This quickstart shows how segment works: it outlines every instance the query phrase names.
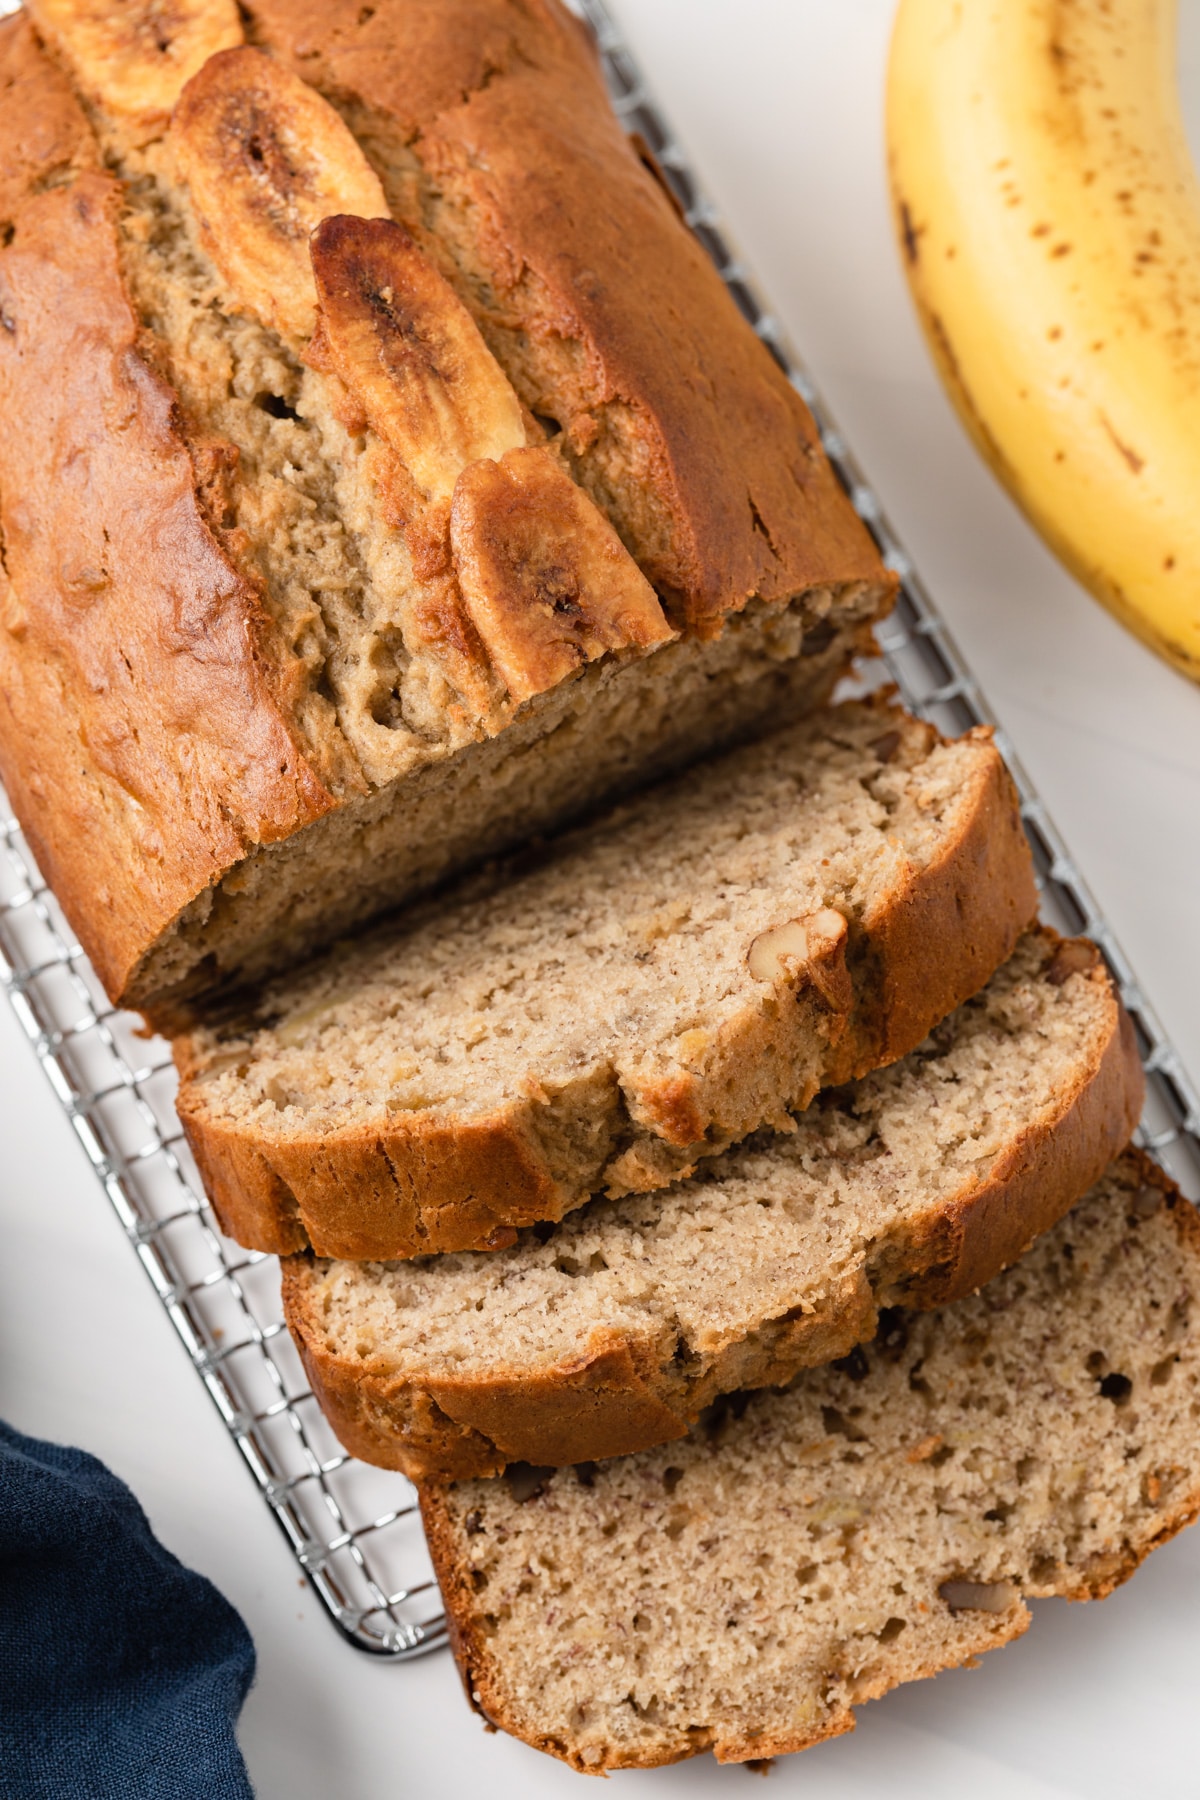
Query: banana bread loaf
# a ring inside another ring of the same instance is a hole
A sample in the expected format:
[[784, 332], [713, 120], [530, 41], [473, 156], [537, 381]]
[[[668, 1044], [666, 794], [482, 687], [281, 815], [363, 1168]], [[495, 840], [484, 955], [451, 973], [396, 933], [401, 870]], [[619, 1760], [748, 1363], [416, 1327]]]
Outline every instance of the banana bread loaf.
[[235, 7], [232, 0], [183, 0], [167, 14], [147, 1], [40, 0], [0, 26], [0, 623], [0, 769], [33, 848], [111, 994], [165, 1022], [185, 1016], [190, 995], [260, 976], [369, 915], [638, 781], [822, 700], [894, 586], [822, 454], [810, 417], [615, 122], [581, 27], [555, 0], [382, 0], [372, 8]]
[[1032, 869], [1012, 784], [987, 731], [952, 742], [881, 700], [840, 706], [693, 770], [551, 846], [530, 870], [436, 901], [288, 978], [178, 1040], [179, 1112], [224, 1229], [249, 1246], [369, 1259], [511, 1244], [517, 1227], [560, 1217], [595, 1194], [659, 1189], [764, 1123], [784, 1128], [817, 1091], [904, 1055], [1004, 962], [1037, 907]]
[[1017, 1266], [940, 1314], [886, 1313], [874, 1343], [842, 1364], [802, 1374], [789, 1390], [721, 1402], [687, 1440], [629, 1458], [562, 1471], [513, 1467], [505, 1478], [423, 1490], [423, 1512], [468, 1695], [492, 1722], [585, 1772], [666, 1764], [711, 1749], [721, 1761], [765, 1758], [801, 1749], [853, 1728], [855, 1707], [899, 1684], [963, 1664], [1021, 1634], [1031, 1623], [1026, 1597], [1102, 1598], [1200, 1510], [1200, 1338], [1194, 1298], [1200, 1285], [1200, 1226], [1157, 1167], [1130, 1154]]
[[602, 1459], [680, 1437], [720, 1392], [781, 1383], [873, 1336], [880, 1306], [937, 1307], [973, 1290], [1013, 1260], [1084, 1193], [1127, 1142], [1140, 1116], [1143, 1082], [1132, 1028], [1093, 945], [1034, 930], [989, 984], [904, 1060], [819, 1099], [788, 1134], [761, 1138], [712, 1160], [671, 1194], [592, 1203], [552, 1230], [526, 1231], [509, 1250], [385, 1265], [289, 1258], [283, 1272], [284, 1311], [325, 1414], [352, 1453], [420, 1479], [496, 1474], [509, 1461], [553, 1466]]

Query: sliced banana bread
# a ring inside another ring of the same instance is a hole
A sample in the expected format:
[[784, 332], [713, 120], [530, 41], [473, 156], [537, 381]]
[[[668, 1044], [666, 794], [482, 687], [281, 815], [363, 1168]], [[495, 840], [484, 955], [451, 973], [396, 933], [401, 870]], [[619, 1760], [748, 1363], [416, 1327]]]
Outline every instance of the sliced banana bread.
[[[580, 27], [554, 0], [398, 0], [304, 23], [293, 7], [262, 21], [230, 0], [38, 0], [0, 27], [0, 498], [0, 770], [38, 858], [111, 995], [170, 1023], [195, 993], [262, 976], [447, 874], [584, 812], [605, 797], [823, 701], [895, 588], [821, 451], [813, 420], [620, 130]], [[375, 98], [326, 62], [362, 43]], [[387, 91], [418, 111], [392, 118]]]
[[419, 1479], [494, 1474], [510, 1461], [556, 1466], [623, 1454], [680, 1436], [720, 1392], [786, 1382], [800, 1368], [830, 1361], [874, 1334], [880, 1306], [936, 1307], [970, 1292], [1015, 1259], [1101, 1175], [1137, 1126], [1144, 1086], [1132, 1028], [1093, 945], [1032, 931], [990, 983], [900, 1063], [824, 1095], [800, 1117], [791, 1136], [764, 1135], [709, 1162], [671, 1193], [594, 1202], [551, 1229], [526, 1230], [509, 1250], [388, 1264], [289, 1258], [283, 1276], [284, 1311], [324, 1410], [350, 1451]]
[[1014, 1268], [940, 1314], [886, 1313], [874, 1343], [840, 1364], [800, 1375], [790, 1389], [720, 1403], [686, 1441], [625, 1459], [559, 1471], [513, 1467], [505, 1478], [423, 1490], [424, 1518], [468, 1695], [491, 1722], [587, 1772], [665, 1764], [711, 1749], [721, 1761], [763, 1758], [804, 1748], [854, 1727], [853, 1707], [898, 1685], [965, 1662], [1021, 1634], [1031, 1623], [1025, 1597], [1102, 1598], [1200, 1510], [1200, 1319], [1200, 1224], [1157, 1167], [1129, 1154]]
[[363, 1259], [511, 1244], [518, 1226], [558, 1217], [595, 1194], [658, 1189], [764, 1123], [784, 1129], [817, 1091], [904, 1055], [1009, 956], [1037, 901], [1013, 785], [986, 731], [952, 742], [880, 701], [848, 704], [705, 765], [550, 847], [539, 867], [431, 906], [265, 990], [253, 1006], [179, 1039], [180, 1114], [224, 1228], [248, 1245]]

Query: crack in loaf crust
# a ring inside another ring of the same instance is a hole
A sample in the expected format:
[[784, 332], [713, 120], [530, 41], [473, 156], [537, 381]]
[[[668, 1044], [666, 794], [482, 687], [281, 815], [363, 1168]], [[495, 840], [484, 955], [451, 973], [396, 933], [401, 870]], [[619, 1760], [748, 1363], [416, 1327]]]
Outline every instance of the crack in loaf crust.
[[873, 1337], [881, 1306], [938, 1307], [971, 1292], [1014, 1260], [1089, 1188], [1128, 1141], [1140, 1114], [1144, 1084], [1132, 1029], [1094, 945], [1031, 932], [992, 982], [908, 1058], [809, 1109], [793, 1135], [762, 1140], [707, 1164], [705, 1174], [661, 1199], [593, 1203], [552, 1233], [526, 1233], [516, 1246], [487, 1255], [398, 1265], [331, 1263], [298, 1256], [284, 1264], [284, 1311], [325, 1414], [350, 1452], [422, 1480], [498, 1474], [508, 1462], [558, 1466], [630, 1453], [683, 1435], [720, 1392], [778, 1384]]
[[[294, 345], [232, 307], [197, 237], [162, 137], [146, 142], [81, 104], [23, 16], [0, 23], [0, 294], [0, 408], [22, 425], [0, 442], [0, 763], [29, 840], [112, 996], [177, 1026], [193, 993], [259, 977], [455, 870], [565, 821], [638, 781], [823, 701], [894, 589], [816, 445], [806, 413], [727, 299], [604, 113], [597, 80], [566, 16], [534, 9], [520, 29], [543, 44], [538, 82], [509, 86], [493, 160], [507, 185], [486, 200], [428, 185], [414, 226], [423, 250], [449, 273], [525, 401], [526, 417], [655, 577], [683, 637], [641, 661], [610, 652], [522, 706], [476, 723], [387, 611], [396, 582], [424, 592], [361, 475], [369, 460]], [[603, 298], [572, 250], [551, 277], [526, 270], [469, 244], [474, 223], [494, 250], [501, 207], [511, 205], [517, 235], [532, 229], [514, 162], [530, 148], [519, 109], [534, 102], [554, 111], [563, 159], [613, 185], [612, 210], [633, 209], [629, 242], [663, 241], [664, 267], [696, 270], [697, 294], [678, 300], [679, 404], [657, 414], [635, 379], [638, 358], [666, 353], [637, 315], [647, 296], [614, 267]], [[431, 95], [465, 42], [450, 17], [416, 7], [395, 13], [397, 57], [420, 25]], [[743, 476], [703, 530], [688, 511], [704, 488], [746, 463], [748, 431], [769, 484], [748, 498]], [[348, 111], [393, 191], [407, 151], [361, 97]], [[558, 323], [520, 311], [529, 283], [555, 295]], [[477, 18], [485, 46], [518, 15], [493, 0]], [[575, 141], [551, 92], [559, 82], [581, 114]], [[674, 465], [695, 457], [691, 439], [710, 445], [686, 481]], [[710, 349], [722, 379], [695, 387]], [[563, 310], [575, 282], [582, 324]], [[568, 363], [578, 405], [566, 420]], [[596, 438], [579, 408], [596, 401]]]
[[335, 802], [295, 738], [257, 591], [223, 552], [198, 504], [193, 467], [170, 390], [138, 352], [139, 327], [125, 294], [116, 254], [115, 225], [121, 190], [109, 175], [90, 171], [27, 200], [0, 269], [0, 391], [6, 421], [3, 458], [4, 549], [12, 596], [0, 642], [0, 718], [6, 783], [39, 862], [89, 947], [105, 985], [119, 992], [148, 920], [168, 920], [184, 897], [220, 877], [248, 845], [285, 837], [318, 819]]
[[952, 743], [882, 701], [839, 706], [646, 795], [558, 845], [519, 879], [442, 902], [262, 993], [254, 1004], [176, 1041], [180, 1115], [224, 1229], [253, 1248], [382, 1259], [509, 1244], [517, 1227], [560, 1217], [596, 1193], [659, 1189], [763, 1123], [784, 1129], [820, 1087], [844, 1082], [907, 1053], [1005, 960], [1037, 907], [1032, 869], [1012, 782], [986, 731]]
[[1103, 1598], [1200, 1511], [1200, 1346], [1193, 1302], [1200, 1276], [1200, 1223], [1157, 1166], [1132, 1151], [1015, 1268], [938, 1315], [891, 1312], [873, 1345], [846, 1363], [802, 1374], [789, 1390], [726, 1402], [685, 1441], [594, 1468], [510, 1471], [509, 1479], [421, 1489], [422, 1511], [468, 1696], [489, 1721], [585, 1772], [667, 1764], [710, 1749], [724, 1762], [789, 1754], [854, 1728], [854, 1707], [899, 1685], [963, 1663], [1020, 1635], [1031, 1623], [1026, 1597]]
[[472, 311], [529, 408], [561, 429], [577, 478], [608, 509], [677, 621], [706, 632], [754, 595], [778, 601], [816, 583], [875, 575], [858, 522], [843, 503], [810, 415], [776, 364], [735, 310], [712, 263], [632, 147], [611, 109], [593, 50], [578, 22], [553, 0], [382, 0], [367, 12], [354, 0], [257, 0], [248, 8], [250, 36], [282, 57], [341, 110], [380, 171], [394, 213], [428, 244]]

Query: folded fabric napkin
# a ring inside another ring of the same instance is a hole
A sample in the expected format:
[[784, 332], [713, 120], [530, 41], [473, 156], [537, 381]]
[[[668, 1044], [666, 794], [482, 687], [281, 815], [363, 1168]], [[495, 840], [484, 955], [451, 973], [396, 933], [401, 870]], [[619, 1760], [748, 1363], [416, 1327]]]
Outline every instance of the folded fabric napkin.
[[254, 1644], [238, 1615], [207, 1579], [187, 1569], [156, 1540], [137, 1500], [99, 1461], [81, 1451], [32, 1440], [0, 1423], [0, 1792], [5, 1800], [252, 1800], [252, 1792], [235, 1736], [235, 1724], [255, 1670]]

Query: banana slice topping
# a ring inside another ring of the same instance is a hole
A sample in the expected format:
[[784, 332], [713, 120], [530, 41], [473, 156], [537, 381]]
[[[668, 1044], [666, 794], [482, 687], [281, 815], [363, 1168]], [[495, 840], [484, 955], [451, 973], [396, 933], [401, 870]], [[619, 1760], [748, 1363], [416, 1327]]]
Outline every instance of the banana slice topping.
[[464, 470], [455, 486], [449, 535], [464, 606], [511, 698], [519, 703], [551, 687], [584, 664], [610, 651], [649, 649], [674, 637], [653, 590], [607, 520], [543, 447], [510, 449], [499, 461], [480, 460]]
[[36, 28], [64, 60], [85, 96], [113, 117], [150, 138], [163, 128], [185, 84], [214, 53], [242, 44], [244, 33], [235, 0], [32, 0], [27, 7]]
[[311, 254], [319, 301], [319, 330], [313, 354], [342, 380], [372, 427], [406, 467], [417, 486], [433, 501], [449, 501], [462, 470], [483, 458], [498, 458], [526, 443], [520, 401], [463, 303], [401, 225], [370, 217], [330, 217], [311, 238]]
[[309, 338], [316, 325], [316, 297], [308, 239], [316, 226], [332, 214], [355, 213], [366, 219], [386, 219], [388, 210], [381, 184], [346, 125], [328, 101], [262, 51], [244, 46], [213, 57], [187, 85], [176, 108], [170, 134], [181, 176], [188, 184], [202, 242], [240, 304], [263, 323], [292, 338]]

